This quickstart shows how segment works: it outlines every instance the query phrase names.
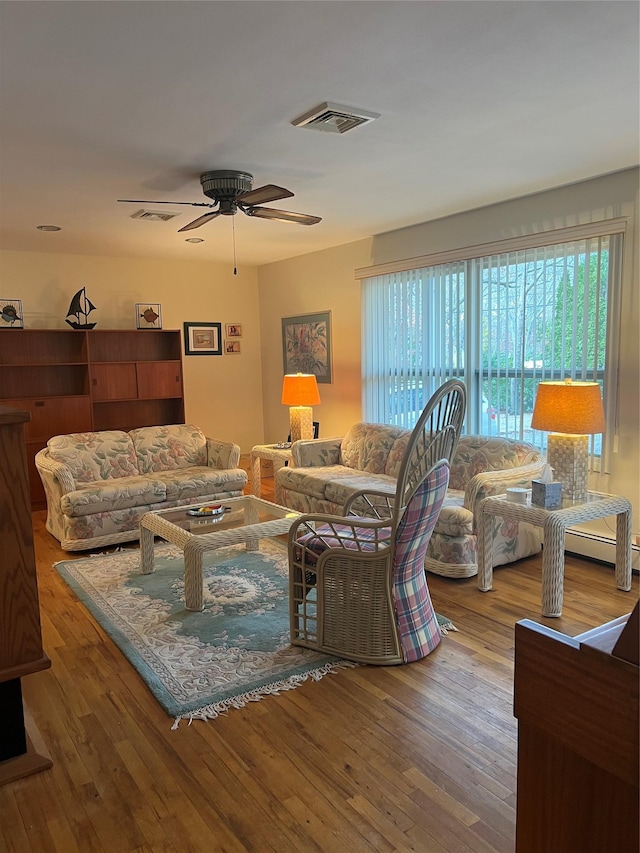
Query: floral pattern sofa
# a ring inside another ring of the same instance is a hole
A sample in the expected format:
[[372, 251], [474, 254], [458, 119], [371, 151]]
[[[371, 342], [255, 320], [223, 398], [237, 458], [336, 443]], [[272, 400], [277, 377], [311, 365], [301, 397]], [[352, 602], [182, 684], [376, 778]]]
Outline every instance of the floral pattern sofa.
[[145, 512], [198, 502], [217, 501], [241, 495], [248, 480], [246, 472], [239, 467], [240, 448], [235, 444], [207, 438], [196, 425], [180, 424], [139, 428], [128, 432], [113, 430], [53, 436], [34, 459], [44, 486], [47, 502], [47, 529], [67, 551], [83, 550], [139, 539], [139, 520]]
[[[449, 486], [446, 499], [430, 541], [425, 564], [426, 570], [445, 576], [460, 578], [477, 575], [477, 537], [476, 524], [479, 502], [486, 497], [504, 493], [508, 487], [530, 487], [532, 478], [543, 476], [548, 468], [545, 458], [530, 444], [499, 437], [466, 435], [461, 437], [451, 465]], [[292, 447], [292, 465], [278, 470], [275, 481], [275, 501], [299, 512], [341, 514], [346, 500], [353, 492], [363, 489], [380, 489], [394, 493], [396, 480], [410, 431], [401, 428], [379, 424], [359, 423], [352, 426], [343, 438], [295, 442]], [[539, 552], [541, 548], [541, 530], [533, 525], [496, 518], [494, 523], [493, 550], [493, 566], [502, 565]]]

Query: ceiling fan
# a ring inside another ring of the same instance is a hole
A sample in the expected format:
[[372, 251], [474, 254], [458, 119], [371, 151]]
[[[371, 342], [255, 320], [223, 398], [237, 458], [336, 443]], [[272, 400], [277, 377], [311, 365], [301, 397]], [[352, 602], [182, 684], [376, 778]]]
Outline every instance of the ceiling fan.
[[139, 200], [119, 199], [118, 202], [149, 204], [183, 204], [198, 207], [218, 208], [201, 216], [179, 229], [178, 233], [198, 228], [220, 215], [234, 216], [239, 209], [248, 216], [307, 225], [312, 225], [321, 221], [321, 217], [260, 206], [265, 203], [291, 197], [295, 195], [287, 189], [271, 184], [252, 189], [253, 177], [250, 173], [233, 170], [216, 170], [205, 172], [199, 177], [204, 194], [213, 200], [213, 203]]

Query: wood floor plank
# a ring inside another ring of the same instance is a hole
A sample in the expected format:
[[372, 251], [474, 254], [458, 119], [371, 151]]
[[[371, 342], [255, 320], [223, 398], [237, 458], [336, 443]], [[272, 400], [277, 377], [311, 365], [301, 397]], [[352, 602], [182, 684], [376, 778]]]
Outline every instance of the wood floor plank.
[[[406, 667], [357, 666], [205, 722], [181, 723], [176, 730], [131, 665], [52, 568], [54, 562], [83, 556], [65, 554], [44, 528], [45, 512], [33, 513], [44, 649], [52, 660], [52, 668], [23, 679], [23, 693], [54, 762], [51, 769], [0, 787], [0, 851], [49, 853], [371, 853], [513, 853], [515, 834], [517, 728], [513, 713], [514, 625], [525, 617], [573, 635], [630, 612], [640, 593], [636, 574], [631, 594], [616, 590], [612, 568], [568, 555], [566, 559], [564, 609], [558, 620], [540, 616], [541, 554], [495, 570], [493, 591], [479, 593], [476, 578], [457, 580], [428, 575], [435, 610], [450, 617], [457, 626], [429, 658]], [[265, 470], [263, 496], [273, 498], [273, 481]]]

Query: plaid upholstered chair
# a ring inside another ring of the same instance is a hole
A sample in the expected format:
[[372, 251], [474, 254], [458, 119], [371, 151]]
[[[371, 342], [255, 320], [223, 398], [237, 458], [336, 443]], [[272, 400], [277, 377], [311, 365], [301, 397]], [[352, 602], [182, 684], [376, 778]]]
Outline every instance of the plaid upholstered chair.
[[370, 664], [399, 664], [415, 661], [429, 654], [440, 642], [441, 634], [429, 594], [424, 568], [425, 553], [447, 491], [450, 459], [455, 450], [461, 430], [466, 398], [464, 385], [453, 379], [434, 394], [408, 439], [395, 494], [367, 490], [351, 495], [342, 516], [307, 514], [294, 521], [289, 534], [290, 599], [291, 643]]

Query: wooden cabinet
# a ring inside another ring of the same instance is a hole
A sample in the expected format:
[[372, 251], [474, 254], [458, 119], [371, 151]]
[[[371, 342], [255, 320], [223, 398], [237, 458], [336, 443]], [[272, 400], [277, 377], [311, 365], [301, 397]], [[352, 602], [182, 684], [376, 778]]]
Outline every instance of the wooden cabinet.
[[117, 429], [129, 430], [137, 427], [184, 422], [184, 407], [180, 332], [172, 330], [0, 330], [0, 403], [28, 412], [32, 417], [26, 428], [27, 455], [33, 508], [45, 506], [44, 491], [33, 460], [36, 454], [53, 435], [94, 430]]
[[42, 647], [40, 618], [27, 471], [24, 425], [29, 419], [29, 413], [0, 405], [0, 703], [2, 722], [0, 729], [0, 785], [51, 766], [51, 760], [42, 746], [39, 734], [25, 713], [22, 701], [21, 677], [50, 667], [50, 662]]
[[623, 617], [573, 638], [527, 620], [516, 623], [514, 712], [518, 720], [518, 763], [516, 853], [619, 853], [640, 850], [639, 823], [639, 691], [638, 650], [640, 643], [637, 605], [631, 617]]

